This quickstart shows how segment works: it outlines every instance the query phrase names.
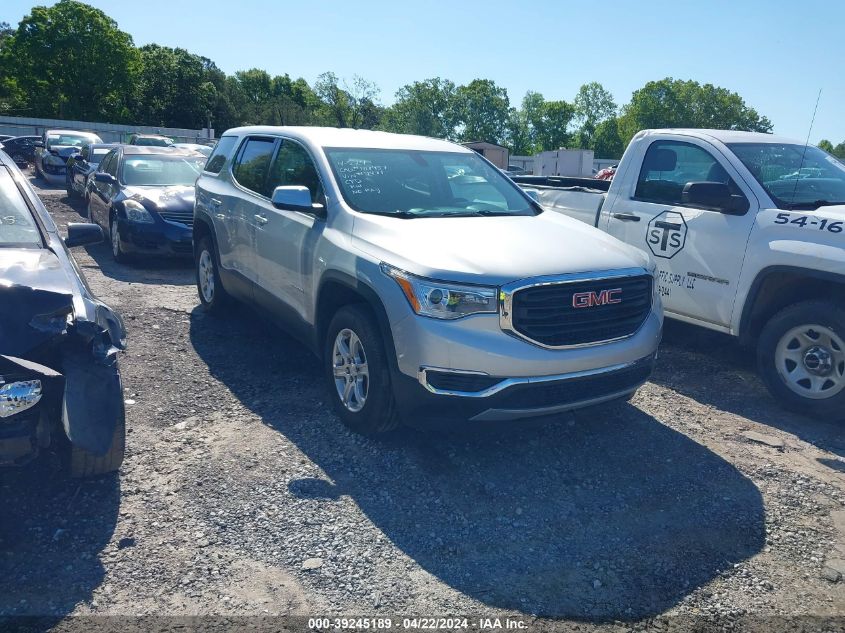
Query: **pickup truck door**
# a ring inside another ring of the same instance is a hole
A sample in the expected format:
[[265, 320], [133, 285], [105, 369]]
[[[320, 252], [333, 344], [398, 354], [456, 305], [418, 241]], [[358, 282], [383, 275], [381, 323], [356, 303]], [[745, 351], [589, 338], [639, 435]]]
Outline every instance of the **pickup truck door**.
[[[682, 319], [698, 321], [715, 329], [726, 330], [730, 327], [734, 302], [747, 244], [759, 206], [758, 201], [733, 167], [717, 149], [696, 139], [684, 138], [684, 140], [660, 139], [653, 141], [646, 150], [638, 173], [626, 173], [628, 184], [603, 210], [600, 227], [621, 240], [650, 252], [657, 264], [658, 272], [657, 284], [667, 313]], [[734, 196], [744, 196], [749, 209], [740, 215], [682, 204], [682, 192], [687, 182], [726, 182]]]
[[[323, 221], [312, 214], [275, 208], [271, 202], [263, 206], [256, 230], [256, 250], [259, 285], [275, 308], [284, 307], [290, 308], [304, 318], [306, 314], [306, 281], [310, 277], [313, 254]], [[305, 186], [310, 190], [313, 202], [325, 203], [323, 187], [313, 160], [307, 150], [295, 140], [283, 138], [270, 168], [267, 191], [270, 195], [277, 186]]]

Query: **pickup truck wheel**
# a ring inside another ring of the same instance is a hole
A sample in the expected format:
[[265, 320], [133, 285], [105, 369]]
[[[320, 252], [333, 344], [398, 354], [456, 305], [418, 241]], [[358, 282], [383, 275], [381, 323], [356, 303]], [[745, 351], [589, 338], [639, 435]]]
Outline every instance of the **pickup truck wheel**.
[[230, 303], [230, 299], [221, 282], [217, 265], [217, 257], [212, 240], [208, 237], [203, 237], [198, 244], [195, 263], [198, 294], [203, 308], [210, 313], [219, 313]]
[[69, 450], [69, 472], [72, 478], [78, 478], [101, 475], [117, 471], [123, 462], [125, 449], [125, 419], [120, 419], [117, 423], [109, 450], [105, 455], [97, 455], [84, 450], [71, 444]]
[[398, 427], [400, 422], [390, 380], [389, 367], [380, 331], [369, 311], [359, 305], [350, 305], [342, 308], [336, 313], [328, 328], [323, 358], [324, 370], [330, 399], [337, 414], [349, 429], [365, 435], [373, 435], [390, 431]]
[[785, 308], [770, 319], [763, 329], [758, 344], [758, 362], [761, 376], [772, 394], [786, 406], [798, 412], [840, 420], [845, 419], [845, 308], [834, 303], [823, 301], [806, 301]]

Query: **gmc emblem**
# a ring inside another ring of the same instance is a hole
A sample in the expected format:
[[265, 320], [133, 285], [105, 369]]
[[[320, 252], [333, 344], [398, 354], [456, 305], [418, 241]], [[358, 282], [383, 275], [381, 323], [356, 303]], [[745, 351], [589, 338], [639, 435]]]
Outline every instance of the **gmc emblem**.
[[574, 293], [572, 297], [572, 308], [584, 308], [612, 304], [617, 304], [622, 302], [621, 294], [623, 289], [617, 288], [615, 289], [608, 289], [600, 291], [598, 294], [594, 291]]

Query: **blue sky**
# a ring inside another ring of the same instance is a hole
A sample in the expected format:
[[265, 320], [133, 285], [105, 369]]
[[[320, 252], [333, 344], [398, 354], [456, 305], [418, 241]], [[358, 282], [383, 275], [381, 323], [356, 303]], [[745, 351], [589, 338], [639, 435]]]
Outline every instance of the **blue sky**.
[[[648, 80], [672, 77], [712, 83], [738, 92], [748, 103], [773, 121], [776, 133], [801, 139], [806, 137], [819, 88], [822, 95], [811, 141], [827, 138], [836, 143], [845, 140], [845, 73], [842, 68], [842, 26], [845, 22], [845, 3], [840, 0], [705, 0], [573, 1], [455, 0], [442, 1], [360, 0], [355, 1], [217, 0], [92, 0], [88, 3], [105, 11], [140, 45], [153, 42], [182, 47], [212, 59], [227, 73], [255, 67], [312, 81], [323, 71], [331, 70], [341, 77], [362, 76], [379, 85], [382, 103], [391, 103], [396, 89], [412, 81], [440, 75], [461, 84], [475, 78], [489, 78], [507, 88], [513, 105], [520, 101], [527, 90], [537, 90], [549, 99], [572, 99], [581, 83], [600, 81], [622, 105]], [[31, 0], [2, 0], [0, 19], [16, 25], [35, 3]]]

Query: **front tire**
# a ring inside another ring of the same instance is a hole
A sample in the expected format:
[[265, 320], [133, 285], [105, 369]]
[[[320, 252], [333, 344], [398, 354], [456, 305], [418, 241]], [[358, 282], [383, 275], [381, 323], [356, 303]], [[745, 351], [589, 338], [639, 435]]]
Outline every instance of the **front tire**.
[[760, 335], [757, 354], [760, 374], [769, 391], [786, 407], [800, 413], [836, 420], [845, 420], [845, 308], [832, 302], [822, 301], [807, 301], [786, 307], [776, 314], [766, 323]]
[[218, 314], [223, 312], [231, 303], [231, 299], [224, 288], [220, 278], [217, 255], [211, 237], [205, 236], [199, 240], [196, 252], [195, 263], [197, 290], [202, 307], [209, 313]]
[[349, 305], [341, 308], [334, 316], [327, 330], [322, 361], [327, 388], [335, 411], [345, 425], [352, 430], [363, 435], [375, 435], [393, 430], [399, 426], [400, 421], [390, 379], [389, 365], [380, 331], [371, 312], [361, 305]]
[[109, 450], [105, 455], [96, 455], [71, 444], [69, 459], [69, 473], [72, 478], [80, 478], [101, 475], [118, 471], [123, 461], [125, 452], [125, 418], [121, 418], [117, 423]]
[[109, 230], [111, 249], [114, 260], [118, 263], [124, 264], [127, 263], [129, 258], [127, 254], [123, 251], [119, 234], [118, 226], [116, 218], [112, 217], [109, 226]]

